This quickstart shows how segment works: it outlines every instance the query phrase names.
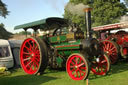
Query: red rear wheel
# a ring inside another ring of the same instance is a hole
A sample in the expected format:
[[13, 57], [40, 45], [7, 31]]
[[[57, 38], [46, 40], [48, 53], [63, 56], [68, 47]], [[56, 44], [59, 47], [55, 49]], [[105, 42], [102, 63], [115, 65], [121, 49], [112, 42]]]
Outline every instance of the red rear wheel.
[[89, 74], [89, 65], [88, 61], [83, 55], [79, 54], [71, 54], [73, 55], [69, 56], [68, 61], [67, 59], [66, 67], [68, 75], [74, 80], [83, 80], [87, 78]]
[[[27, 40], [26, 38], [22, 44], [20, 51], [20, 59], [21, 65], [24, 71], [28, 74], [35, 74], [42, 71], [46, 68], [47, 64], [46, 66], [47, 62], [45, 61], [47, 61], [46, 50], [45, 46], [43, 45], [44, 43], [38, 38], [27, 38]], [[43, 47], [40, 47], [41, 46]]]
[[92, 62], [91, 70], [94, 74], [99, 75], [105, 75], [109, 72], [110, 68], [110, 63], [109, 59], [107, 55], [100, 55], [99, 57], [95, 58]]
[[106, 54], [107, 52], [108, 57], [109, 56], [111, 63], [111, 64], [115, 64], [118, 60], [119, 54], [119, 48], [117, 44], [112, 41], [108, 40], [103, 41], [101, 43], [101, 47]]

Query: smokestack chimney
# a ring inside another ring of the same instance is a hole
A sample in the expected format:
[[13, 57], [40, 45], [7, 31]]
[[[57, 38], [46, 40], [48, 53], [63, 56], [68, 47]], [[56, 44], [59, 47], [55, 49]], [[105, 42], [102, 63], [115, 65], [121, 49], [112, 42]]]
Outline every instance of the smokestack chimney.
[[88, 38], [92, 38], [91, 31], [91, 12], [92, 8], [85, 8], [84, 11], [86, 15], [85, 14], [86, 18], [85, 16], [86, 26], [86, 37]]

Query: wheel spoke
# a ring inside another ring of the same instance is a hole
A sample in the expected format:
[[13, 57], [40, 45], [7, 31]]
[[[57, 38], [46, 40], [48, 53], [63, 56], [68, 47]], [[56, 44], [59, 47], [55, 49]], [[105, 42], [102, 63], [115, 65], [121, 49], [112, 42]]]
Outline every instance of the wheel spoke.
[[81, 75], [81, 71], [79, 69], [80, 77], [83, 76]]
[[86, 70], [86, 67], [80, 67], [80, 69], [82, 69]]
[[102, 73], [103, 72], [103, 68], [101, 64], [100, 69], [101, 69], [100, 73]]
[[32, 51], [32, 46], [29, 40], [28, 42], [29, 46]]
[[74, 67], [71, 71], [71, 72], [75, 71]]
[[80, 64], [82, 60], [80, 58], [79, 64]]
[[74, 58], [73, 60], [75, 63], [76, 65], [77, 63], [75, 59]]
[[106, 49], [107, 47], [105, 41], [104, 43], [103, 41], [105, 49], [108, 50]]
[[37, 67], [35, 63], [33, 63], [34, 67], [34, 70], [36, 70], [38, 66]]
[[71, 60], [71, 64], [74, 66], [75, 65]]
[[105, 42], [105, 48], [107, 51], [107, 44]]
[[39, 54], [35, 54], [36, 57], [39, 57], [41, 55]]
[[29, 51], [27, 52], [31, 53], [31, 49], [26, 46], [23, 46]]
[[78, 71], [76, 71], [76, 75], [77, 79], [79, 76], [78, 75]]
[[112, 43], [111, 45], [110, 43], [110, 49], [113, 47]]
[[[87, 65], [89, 64], [86, 62], [85, 58], [83, 56], [81, 57], [81, 55], [76, 55], [76, 54], [69, 57], [67, 61], [66, 68], [69, 75], [73, 79], [75, 80], [82, 80], [86, 78], [88, 74], [88, 68], [87, 68], [88, 66]], [[87, 65], [86, 64], [87, 63]], [[87, 66], [87, 67], [86, 67]]]
[[35, 55], [39, 54], [39, 50], [36, 50], [35, 54], [37, 54]]
[[99, 64], [97, 67], [98, 72], [97, 70], [98, 73], [99, 71]]
[[37, 44], [34, 50], [35, 53], [38, 47]]
[[27, 61], [31, 59], [30, 57], [28, 58], [22, 59], [25, 61]]
[[31, 61], [28, 63], [27, 63], [26, 67], [27, 67], [33, 62]]
[[76, 66], [70, 66], [70, 68], [74, 68]]
[[41, 60], [37, 57], [35, 57], [35, 61], [36, 59], [38, 63], [39, 61]]
[[85, 74], [85, 72], [79, 69], [80, 72], [84, 74]]
[[35, 61], [36, 65], [39, 66], [39, 62]]
[[107, 43], [107, 50], [109, 50], [109, 43]]
[[106, 51], [106, 49], [103, 45], [103, 50]]
[[115, 48], [114, 47], [110, 49], [109, 52], [115, 52]]
[[108, 60], [105, 60], [101, 61], [101, 64], [108, 62], [106, 61]]
[[30, 55], [32, 53], [23, 52], [23, 54], [27, 54]]
[[34, 65], [33, 61], [30, 66], [30, 70], [33, 71], [34, 71], [33, 68], [33, 63]]
[[76, 74], [76, 70], [73, 74], [74, 78]]
[[80, 58], [76, 57], [75, 60], [76, 58], [76, 66], [78, 63], [78, 59]]
[[34, 43], [36, 42], [32, 41], [33, 45], [33, 50], [34, 52], [34, 47], [35, 47]]
[[84, 65], [84, 63], [82, 63], [77, 66], [80, 67]]

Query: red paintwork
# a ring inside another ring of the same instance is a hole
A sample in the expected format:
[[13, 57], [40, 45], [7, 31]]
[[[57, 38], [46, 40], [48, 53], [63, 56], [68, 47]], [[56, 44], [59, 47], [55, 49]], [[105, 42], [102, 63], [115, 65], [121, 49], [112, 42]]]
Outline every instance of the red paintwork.
[[[125, 31], [118, 31], [117, 33], [112, 34], [107, 37], [106, 40], [113, 40], [120, 48], [123, 48], [122, 52], [121, 52], [121, 50], [119, 49], [120, 53], [122, 53], [122, 56], [128, 55], [128, 32], [125, 32]], [[117, 54], [115, 54], [115, 56], [113, 57], [113, 60], [112, 63], [114, 63], [114, 61], [116, 61], [116, 58], [117, 58]], [[116, 50], [115, 50], [115, 53], [116, 53]], [[111, 56], [110, 58], [112, 60]], [[115, 47], [115, 48], [117, 48]], [[125, 49], [124, 49], [125, 48]], [[111, 52], [110, 53], [111, 53]], [[114, 58], [115, 57], [115, 58]], [[115, 60], [114, 60], [115, 59]]]
[[110, 41], [108, 40], [104, 40], [101, 44], [101, 48], [102, 48], [104, 52], [106, 52], [110, 59], [111, 63], [112, 64], [116, 63], [116, 62], [118, 58], [118, 50], [114, 44]]
[[25, 72], [29, 74], [34, 74], [38, 71], [39, 67], [40, 59], [40, 53], [37, 42], [31, 38], [27, 38], [23, 43], [21, 47], [20, 54], [21, 65]]
[[128, 32], [123, 31], [119, 31], [116, 33], [112, 35], [114, 36], [109, 36], [107, 39], [115, 38], [117, 40], [115, 42], [121, 47], [123, 48], [122, 52], [122, 56], [127, 55], [128, 55]]
[[67, 70], [68, 73], [70, 77], [74, 80], [83, 80], [87, 74], [88, 72], [87, 73], [88, 70], [86, 66], [87, 66], [85, 61], [82, 59], [80, 55], [73, 55], [68, 58], [66, 66]]
[[128, 26], [127, 22], [121, 22], [123, 23], [118, 23], [106, 25], [95, 27], [91, 28], [95, 31], [99, 31], [106, 30], [114, 29], [113, 30], [120, 28], [124, 28], [128, 27]]
[[[119, 50], [122, 56], [128, 56], [128, 32], [124, 31], [118, 31], [117, 33], [109, 34], [109, 35], [105, 32], [107, 31], [114, 30], [122, 29], [123, 28], [128, 28], [128, 26], [127, 22], [122, 22], [124, 23], [119, 23], [106, 25], [102, 26], [95, 27], [91, 28], [95, 31], [100, 31], [101, 32], [100, 39], [102, 42], [102, 43], [104, 46], [100, 48], [103, 48], [104, 51], [107, 52], [110, 57], [111, 63], [112, 63], [116, 62], [118, 54], [117, 55], [117, 50], [115, 50], [111, 51], [112, 47], [111, 49], [108, 45], [114, 46], [113, 43], [109, 42], [112, 41], [114, 41], [118, 46], [119, 47], [121, 48], [117, 48], [116, 46], [112, 48], [115, 48]], [[105, 38], [105, 35], [108, 35], [108, 37]], [[109, 40], [107, 43], [106, 42], [106, 41], [103, 40]], [[122, 49], [122, 50], [119, 49], [123, 48]], [[114, 54], [111, 53], [114, 52]], [[106, 45], [104, 44], [106, 43]]]
[[94, 62], [92, 62], [91, 70], [94, 74], [99, 75], [105, 75], [107, 72], [109, 68], [109, 66], [107, 65], [109, 65], [107, 61], [108, 61], [104, 55], [101, 56], [103, 57], [96, 58], [98, 59]]
[[110, 39], [115, 38], [116, 39], [116, 43], [119, 45], [123, 45], [124, 43], [128, 42], [128, 32], [123, 31], [119, 31], [116, 33], [111, 35], [106, 38], [108, 40], [112, 40]]

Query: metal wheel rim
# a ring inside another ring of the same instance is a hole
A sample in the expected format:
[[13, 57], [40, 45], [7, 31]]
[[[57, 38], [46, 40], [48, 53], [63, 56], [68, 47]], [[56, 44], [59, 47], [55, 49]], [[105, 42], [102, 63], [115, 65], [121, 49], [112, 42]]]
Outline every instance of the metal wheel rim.
[[69, 76], [74, 80], [83, 80], [87, 77], [88, 73], [88, 67], [87, 62], [80, 56], [82, 55], [71, 55], [68, 59], [67, 61], [66, 68]]
[[92, 63], [91, 70], [94, 74], [99, 75], [106, 75], [109, 70], [110, 66], [109, 64], [109, 60], [107, 59], [108, 58], [104, 56], [106, 55], [101, 55], [100, 57], [96, 58], [97, 59], [93, 62]]
[[40, 49], [38, 44], [37, 41], [33, 40], [35, 39], [29, 38], [27, 39], [23, 42], [23, 43], [21, 47], [20, 53], [20, 57], [21, 65], [24, 71], [29, 74], [36, 74], [40, 66]]
[[125, 59], [128, 57], [128, 56], [127, 53], [128, 55], [127, 50], [128, 48], [124, 47], [121, 47], [121, 57]]
[[112, 64], [116, 63], [118, 59], [118, 49], [117, 48], [112, 42], [108, 41], [103, 41], [102, 44], [103, 51], [106, 52], [110, 59], [111, 63]]

